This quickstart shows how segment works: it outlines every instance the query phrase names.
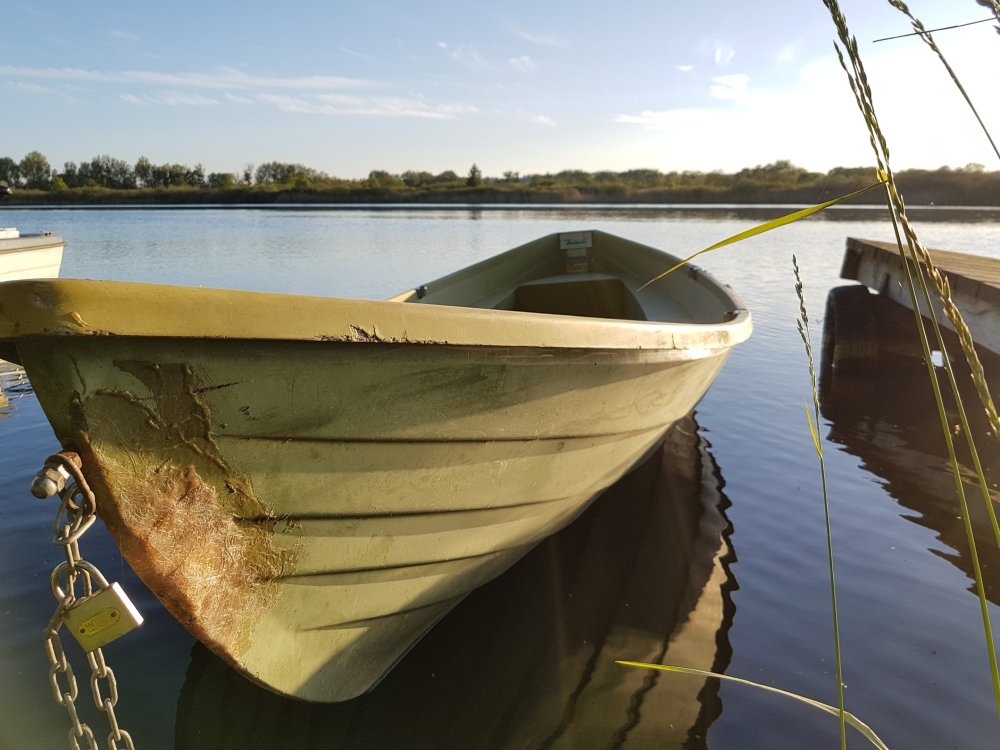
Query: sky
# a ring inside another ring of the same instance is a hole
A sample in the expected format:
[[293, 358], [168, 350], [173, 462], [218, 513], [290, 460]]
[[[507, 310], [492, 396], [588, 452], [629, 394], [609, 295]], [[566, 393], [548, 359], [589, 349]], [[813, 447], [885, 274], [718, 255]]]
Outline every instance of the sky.
[[[732, 171], [784, 159], [811, 170], [874, 164], [866, 131], [834, 52], [835, 29], [822, 0], [493, 0], [363, 0], [259, 0], [89, 2], [68, 0], [7, 0], [0, 37], [0, 155], [19, 160], [31, 150], [41, 151], [55, 168], [104, 154], [133, 163], [142, 155], [157, 163], [202, 164], [207, 172], [234, 172], [269, 161], [298, 163], [344, 178], [364, 178], [371, 170], [467, 173], [473, 162], [488, 176], [582, 170]], [[909, 20], [881, 0], [842, 0], [841, 5], [864, 58], [895, 169], [961, 167], [972, 162], [1000, 170], [1000, 162], [937, 57], [917, 36], [875, 43], [877, 38], [910, 32]], [[1000, 35], [986, 23], [934, 34], [986, 122], [1000, 134], [1000, 100], [993, 72], [1000, 62]], [[972, 0], [911, 0], [911, 11], [930, 29], [987, 18], [990, 12]]]

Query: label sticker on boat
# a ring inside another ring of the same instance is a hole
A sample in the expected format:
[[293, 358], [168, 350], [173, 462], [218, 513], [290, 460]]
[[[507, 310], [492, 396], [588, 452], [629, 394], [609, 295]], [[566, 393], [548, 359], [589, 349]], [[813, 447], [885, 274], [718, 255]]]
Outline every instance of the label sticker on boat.
[[560, 249], [567, 250], [581, 248], [585, 249], [592, 247], [592, 233], [589, 231], [580, 231], [576, 232], [560, 233]]
[[562, 233], [559, 235], [560, 247], [565, 253], [567, 273], [585, 273], [590, 271], [589, 249], [592, 245], [592, 234], [588, 231]]

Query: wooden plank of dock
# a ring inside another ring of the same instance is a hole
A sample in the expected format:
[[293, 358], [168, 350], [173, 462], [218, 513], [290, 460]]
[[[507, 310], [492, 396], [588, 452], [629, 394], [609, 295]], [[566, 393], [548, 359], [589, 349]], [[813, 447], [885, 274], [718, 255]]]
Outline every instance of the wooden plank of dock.
[[[929, 253], [932, 261], [949, 281], [953, 299], [961, 312], [977, 344], [1000, 355], [1000, 260], [949, 251], [930, 249]], [[857, 280], [883, 296], [912, 309], [901, 259], [896, 244], [848, 237], [841, 273], [841, 278]], [[942, 311], [932, 286], [937, 317], [943, 327], [954, 330]]]

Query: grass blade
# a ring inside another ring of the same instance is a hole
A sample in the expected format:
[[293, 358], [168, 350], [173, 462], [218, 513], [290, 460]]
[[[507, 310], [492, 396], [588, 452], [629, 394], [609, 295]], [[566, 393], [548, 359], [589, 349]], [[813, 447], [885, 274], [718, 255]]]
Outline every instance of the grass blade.
[[811, 436], [813, 440], [814, 446], [818, 457], [822, 458], [823, 455], [821, 443], [809, 404], [807, 402], [805, 406], [807, 418], [809, 425]]
[[[616, 660], [617, 664], [630, 667], [643, 668], [672, 673], [686, 674], [704, 677], [709, 677], [749, 686], [795, 700], [814, 708], [835, 716], [840, 715], [838, 709], [822, 702], [777, 688], [737, 677], [691, 668], [628, 661]], [[849, 712], [844, 711], [844, 718], [846, 722], [870, 741], [872, 745], [880, 750], [889, 750], [888, 746], [884, 743], [868, 725]]]
[[820, 406], [816, 370], [803, 285], [796, 257], [792, 255], [792, 262], [796, 281], [795, 288], [799, 300], [800, 316], [797, 322], [797, 327], [807, 355], [812, 394], [812, 410], [807, 406], [806, 411], [811, 434], [818, 457], [824, 508], [828, 559], [829, 581], [831, 596], [837, 683], [840, 727], [841, 750], [846, 750], [846, 739], [844, 686], [838, 604], [835, 571], [831, 513], [825, 460], [818, 428], [820, 420]]
[[641, 290], [660, 280], [700, 255], [750, 238], [809, 217], [826, 209], [849, 200], [883, 184], [881, 174], [879, 181], [862, 189], [817, 205], [791, 213], [734, 235], [689, 256], [671, 268], [643, 284], [637, 291]]

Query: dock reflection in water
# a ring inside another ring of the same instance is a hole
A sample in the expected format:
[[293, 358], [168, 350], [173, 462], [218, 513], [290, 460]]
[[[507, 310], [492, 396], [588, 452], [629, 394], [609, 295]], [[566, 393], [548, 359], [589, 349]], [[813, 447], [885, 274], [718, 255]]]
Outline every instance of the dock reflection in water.
[[659, 662], [724, 672], [732, 656], [728, 633], [733, 617], [730, 530], [721, 475], [693, 417], [675, 426], [661, 451], [603, 495], [584, 515], [561, 533], [544, 542], [507, 573], [473, 594], [432, 630], [372, 693], [344, 704], [312, 704], [286, 699], [250, 684], [196, 643], [178, 704], [175, 730], [176, 748], [435, 748], [706, 747], [706, 731], [722, 710], [717, 681], [622, 667], [614, 659]]
[[[825, 324], [821, 387], [822, 412], [832, 424], [828, 438], [862, 460], [865, 468], [882, 479], [884, 488], [900, 505], [915, 512], [906, 518], [931, 530], [953, 553], [938, 552], [974, 581], [973, 566], [947, 451], [911, 311], [873, 294], [858, 308], [858, 297], [851, 298], [851, 318], [864, 314], [871, 325], [863, 332], [832, 325], [839, 313], [833, 290], [828, 306]], [[937, 368], [974, 529], [988, 597], [993, 603], [1000, 604], [1000, 552], [993, 538], [972, 460], [943, 368]], [[945, 330], [945, 341], [994, 505], [999, 502], [1000, 458], [956, 336]], [[1000, 357], [986, 350], [979, 351], [992, 393], [1000, 392]], [[864, 352], [864, 356], [840, 363], [838, 351]], [[834, 348], [843, 339], [849, 339], [841, 351]]]

